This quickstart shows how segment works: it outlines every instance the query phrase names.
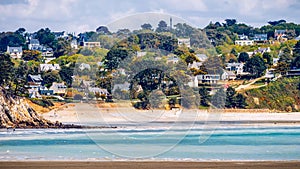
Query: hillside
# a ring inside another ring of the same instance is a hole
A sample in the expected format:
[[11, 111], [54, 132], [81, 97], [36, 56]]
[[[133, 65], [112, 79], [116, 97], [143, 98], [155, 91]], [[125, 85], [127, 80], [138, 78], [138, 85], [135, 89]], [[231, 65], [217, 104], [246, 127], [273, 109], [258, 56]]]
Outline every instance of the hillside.
[[297, 78], [282, 78], [275, 82], [271, 82], [270, 84], [266, 86], [261, 88], [248, 90], [248, 91], [244, 93], [248, 96], [247, 97], [248, 108], [267, 108], [271, 110], [284, 111], [290, 112], [293, 111], [299, 111], [300, 109], [300, 92], [299, 88], [300, 83], [300, 79], [299, 77]]

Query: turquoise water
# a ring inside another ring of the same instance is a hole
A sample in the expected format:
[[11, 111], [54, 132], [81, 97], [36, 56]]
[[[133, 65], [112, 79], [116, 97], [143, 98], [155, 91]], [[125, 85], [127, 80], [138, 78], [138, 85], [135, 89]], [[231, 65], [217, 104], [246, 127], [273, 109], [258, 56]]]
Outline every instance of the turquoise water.
[[133, 127], [117, 129], [91, 129], [87, 130], [77, 129], [18, 129], [12, 133], [12, 131], [0, 130], [0, 160], [102, 160], [199, 160], [197, 161], [221, 160], [300, 160], [300, 127], [251, 127], [245, 126], [225, 127], [223, 126], [215, 128], [206, 128], [200, 127], [189, 130], [183, 129], [176, 129], [168, 130], [164, 128], [152, 128], [138, 129]]

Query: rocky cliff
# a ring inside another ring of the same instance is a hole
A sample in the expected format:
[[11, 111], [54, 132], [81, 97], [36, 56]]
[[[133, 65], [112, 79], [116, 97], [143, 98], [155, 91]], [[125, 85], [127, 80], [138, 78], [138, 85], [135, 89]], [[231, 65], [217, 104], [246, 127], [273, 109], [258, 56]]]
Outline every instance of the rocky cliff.
[[26, 102], [23, 98], [18, 97], [14, 97], [8, 94], [7, 94], [5, 90], [0, 88], [0, 128], [53, 128], [57, 128], [62, 126], [62, 124], [57, 122], [55, 123], [49, 121], [38, 115], [38, 113], [33, 110]]

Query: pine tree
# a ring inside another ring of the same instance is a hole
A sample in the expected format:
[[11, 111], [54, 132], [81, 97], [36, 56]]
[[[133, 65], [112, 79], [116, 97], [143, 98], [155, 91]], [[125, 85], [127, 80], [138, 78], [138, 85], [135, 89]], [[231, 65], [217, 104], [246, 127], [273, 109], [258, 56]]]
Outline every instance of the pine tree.
[[207, 88], [203, 87], [199, 89], [200, 99], [200, 105], [207, 107], [209, 106], [210, 98], [209, 92], [208, 92]]
[[10, 56], [6, 54], [1, 54], [0, 52], [0, 73], [1, 71], [0, 76], [0, 86], [2, 86], [8, 84], [12, 79], [12, 74], [14, 70], [14, 64], [11, 60]]

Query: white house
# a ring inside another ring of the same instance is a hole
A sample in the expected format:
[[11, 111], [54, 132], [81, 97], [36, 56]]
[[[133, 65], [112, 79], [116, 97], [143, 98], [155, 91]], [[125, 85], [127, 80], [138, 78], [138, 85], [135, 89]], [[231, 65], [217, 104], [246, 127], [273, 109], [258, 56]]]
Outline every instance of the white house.
[[76, 49], [78, 49], [78, 44], [76, 39], [73, 39], [70, 44], [71, 46], [71, 48]]
[[242, 35], [238, 35], [239, 40], [248, 40], [248, 36], [243, 34]]
[[223, 74], [221, 75], [221, 79], [224, 80], [235, 80], [236, 78], [236, 77], [235, 73], [231, 71], [223, 70]]
[[259, 53], [263, 54], [263, 53], [267, 52], [271, 52], [271, 51], [270, 47], [264, 48], [259, 47], [258, 49], [254, 51], [254, 54]]
[[178, 45], [181, 46], [185, 45], [186, 47], [190, 47], [190, 38], [178, 38]]
[[267, 69], [266, 72], [265, 76], [266, 78], [270, 78], [270, 79], [275, 77], [275, 72], [274, 74], [275, 69], [274, 69], [270, 68], [272, 69]]
[[287, 30], [276, 30], [275, 28], [274, 35], [275, 39], [280, 41], [284, 41], [288, 40], [286, 33], [287, 33]]
[[40, 74], [36, 75], [33, 75], [29, 74], [27, 78], [27, 81], [30, 88], [37, 88], [41, 87], [43, 80]]
[[236, 40], [235, 43], [235, 45], [245, 46], [249, 46], [254, 44], [254, 41], [252, 40]]
[[59, 94], [59, 95], [67, 93], [66, 92], [67, 86], [63, 83], [61, 83], [53, 82], [52, 86], [48, 89], [51, 90], [53, 90], [54, 95], [55, 94]]
[[225, 68], [226, 70], [236, 72], [236, 75], [246, 74], [243, 72], [244, 63], [226, 63], [226, 67]]
[[37, 39], [30, 39], [28, 46], [28, 49], [31, 50], [39, 50], [40, 46], [39, 40]]
[[107, 89], [104, 89], [96, 87], [90, 87], [88, 88], [89, 92], [93, 92], [91, 93], [96, 94], [97, 93], [101, 95], [104, 94], [107, 96], [109, 95], [109, 91], [108, 93]]
[[39, 67], [39, 72], [43, 72], [56, 70], [60, 70], [61, 69], [59, 64], [40, 64]]
[[29, 90], [28, 88], [29, 98], [42, 98], [38, 91], [38, 88], [30, 88]]
[[101, 47], [100, 42], [83, 42], [83, 47], [90, 48], [96, 48], [96, 47], [100, 48]]
[[219, 74], [206, 74], [204, 75], [197, 75], [198, 81], [202, 83], [208, 83], [213, 84], [218, 82], [221, 78]]
[[21, 59], [23, 52], [21, 45], [20, 47], [13, 47], [7, 46], [7, 52], [10, 56], [12, 58], [17, 59]]

